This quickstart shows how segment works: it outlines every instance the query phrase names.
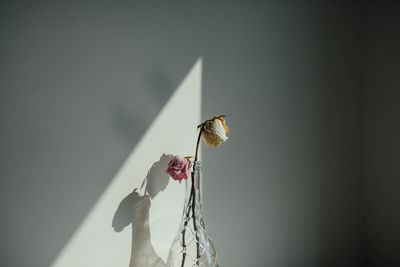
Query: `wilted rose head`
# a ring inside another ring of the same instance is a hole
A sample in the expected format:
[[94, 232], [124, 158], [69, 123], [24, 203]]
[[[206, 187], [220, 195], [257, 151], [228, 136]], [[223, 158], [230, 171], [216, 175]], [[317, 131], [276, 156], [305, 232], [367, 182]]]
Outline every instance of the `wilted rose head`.
[[183, 179], [187, 180], [188, 176], [189, 176], [191, 167], [190, 160], [187, 158], [182, 157], [178, 156], [175, 156], [168, 164], [168, 169], [167, 167], [166, 173], [170, 175], [172, 179], [177, 180], [181, 183]]
[[226, 126], [224, 116], [217, 116], [212, 119], [205, 122], [199, 125], [199, 127], [203, 127], [202, 133], [201, 134], [203, 138], [208, 146], [213, 146], [217, 147], [218, 146], [223, 142], [224, 142], [229, 138], [225, 135], [229, 133], [229, 128]]

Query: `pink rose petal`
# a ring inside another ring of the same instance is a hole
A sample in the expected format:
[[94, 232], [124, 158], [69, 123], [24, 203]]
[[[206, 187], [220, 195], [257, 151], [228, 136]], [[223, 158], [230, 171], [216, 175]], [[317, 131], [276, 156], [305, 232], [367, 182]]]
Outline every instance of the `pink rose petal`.
[[168, 164], [168, 169], [167, 167], [166, 173], [170, 175], [172, 179], [177, 180], [181, 183], [183, 179], [187, 180], [189, 176], [190, 172], [190, 161], [185, 158], [177, 156], [175, 156]]

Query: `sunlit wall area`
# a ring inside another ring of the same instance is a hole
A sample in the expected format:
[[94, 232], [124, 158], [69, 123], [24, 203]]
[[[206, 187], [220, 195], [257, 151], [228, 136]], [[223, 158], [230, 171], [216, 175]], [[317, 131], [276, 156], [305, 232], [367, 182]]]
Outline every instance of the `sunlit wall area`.
[[[163, 266], [168, 256], [170, 245], [178, 230], [181, 218], [184, 195], [186, 189], [184, 185], [176, 182], [169, 183], [171, 179], [165, 172], [169, 161], [176, 155], [190, 155], [192, 146], [196, 141], [196, 124], [200, 123], [201, 109], [201, 80], [202, 62], [200, 57], [188, 72], [184, 79], [161, 110], [115, 175], [95, 203], [51, 265], [51, 267], [88, 266]], [[178, 125], [171, 124], [171, 118], [181, 118]], [[196, 101], [187, 101], [191, 99]]]

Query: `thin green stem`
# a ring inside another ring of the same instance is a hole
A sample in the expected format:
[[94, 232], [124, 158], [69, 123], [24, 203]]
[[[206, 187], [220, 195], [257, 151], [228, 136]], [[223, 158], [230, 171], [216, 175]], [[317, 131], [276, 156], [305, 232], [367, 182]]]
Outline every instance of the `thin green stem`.
[[197, 141], [196, 148], [195, 157], [194, 161], [197, 161], [198, 157], [198, 152], [201, 136], [202, 132], [204, 129], [205, 123], [203, 123], [200, 129]]

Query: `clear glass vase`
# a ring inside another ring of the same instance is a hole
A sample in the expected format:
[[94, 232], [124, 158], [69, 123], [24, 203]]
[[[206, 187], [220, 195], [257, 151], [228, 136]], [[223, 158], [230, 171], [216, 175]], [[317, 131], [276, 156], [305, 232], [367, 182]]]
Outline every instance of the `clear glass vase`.
[[186, 195], [182, 218], [179, 228], [178, 233], [171, 246], [166, 266], [171, 267], [183, 267], [194, 266], [215, 267], [219, 267], [217, 255], [214, 245], [209, 236], [203, 219], [201, 188], [201, 161], [194, 161], [191, 175], [186, 182]]

